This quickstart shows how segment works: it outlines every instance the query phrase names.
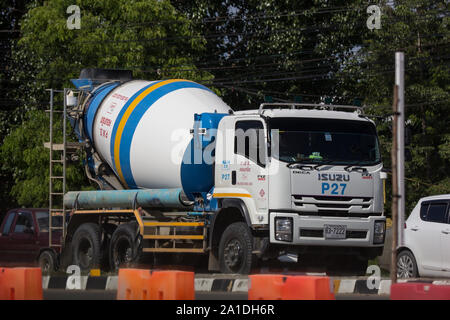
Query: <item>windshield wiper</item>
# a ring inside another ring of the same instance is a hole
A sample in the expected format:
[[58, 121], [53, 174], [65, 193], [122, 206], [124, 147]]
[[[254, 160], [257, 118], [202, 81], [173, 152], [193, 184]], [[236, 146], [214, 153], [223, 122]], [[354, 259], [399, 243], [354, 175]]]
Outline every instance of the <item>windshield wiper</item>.
[[320, 171], [318, 168], [321, 166], [332, 163], [335, 160], [325, 160], [327, 161], [323, 161], [323, 162], [316, 165], [314, 167], [315, 170]]
[[296, 167], [302, 170], [306, 169], [307, 168], [310, 170], [319, 170], [318, 168], [323, 165], [329, 164], [333, 162], [333, 160], [330, 160], [322, 161], [322, 163], [314, 164], [304, 164], [305, 160], [309, 160], [311, 159], [306, 159], [303, 161], [299, 161], [293, 162], [288, 164], [287, 167], [290, 168]]
[[355, 171], [360, 172], [367, 172], [367, 169], [363, 167], [360, 166], [364, 164], [358, 163], [354, 163], [356, 164], [349, 165], [344, 168], [347, 172], [351, 172]]
[[313, 170], [313, 166], [312, 165], [308, 165], [304, 164], [304, 161], [295, 161], [297, 162], [292, 162], [288, 164], [287, 165], [288, 168], [298, 168], [302, 170], [306, 170], [304, 169], [307, 168], [310, 170]]

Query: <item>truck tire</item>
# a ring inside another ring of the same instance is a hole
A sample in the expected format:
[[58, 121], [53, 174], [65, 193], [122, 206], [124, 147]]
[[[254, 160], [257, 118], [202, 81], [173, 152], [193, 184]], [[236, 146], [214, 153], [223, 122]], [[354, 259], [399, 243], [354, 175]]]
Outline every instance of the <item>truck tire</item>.
[[114, 232], [117, 228], [117, 224], [108, 223], [106, 223], [102, 225], [103, 240], [101, 249], [102, 251], [101, 266], [102, 270], [109, 271], [111, 270], [110, 263], [109, 254], [109, 250], [112, 236]]
[[38, 264], [41, 269], [42, 274], [44, 275], [48, 275], [55, 271], [56, 269], [56, 257], [53, 251], [47, 250], [40, 253], [38, 260]]
[[248, 274], [251, 270], [254, 258], [252, 253], [253, 247], [253, 238], [247, 224], [243, 222], [237, 222], [228, 226], [222, 234], [219, 245], [219, 259], [220, 271], [223, 273], [231, 273]]
[[141, 251], [141, 244], [140, 235], [137, 231], [138, 225], [136, 222], [121, 224], [114, 232], [110, 241], [109, 256], [110, 265], [111, 271], [117, 271], [121, 265], [128, 264], [135, 262], [138, 262]]
[[101, 247], [101, 233], [100, 228], [97, 224], [93, 223], [84, 223], [77, 229], [74, 235], [72, 243], [73, 249], [73, 263], [79, 266], [82, 271], [89, 271], [90, 269], [99, 268], [102, 256]]

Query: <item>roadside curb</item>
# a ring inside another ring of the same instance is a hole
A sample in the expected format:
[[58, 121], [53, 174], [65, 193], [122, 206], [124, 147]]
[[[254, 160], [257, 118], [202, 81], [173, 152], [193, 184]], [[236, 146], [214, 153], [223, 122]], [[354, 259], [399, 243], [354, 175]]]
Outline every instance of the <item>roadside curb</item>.
[[[110, 290], [117, 291], [118, 276], [80, 276], [78, 283], [73, 283], [73, 277], [67, 276], [44, 276], [42, 283], [44, 290], [58, 289], [73, 290]], [[390, 295], [391, 280], [385, 279], [381, 279], [378, 283], [378, 287], [368, 279], [330, 278], [330, 288], [337, 294], [355, 294], [378, 295]], [[194, 280], [195, 292], [238, 292], [243, 293], [248, 292], [249, 282], [247, 278], [238, 278], [234, 279], [226, 278], [205, 278], [201, 277]], [[414, 279], [410, 280], [402, 280], [397, 281], [400, 283], [407, 282], [415, 282], [428, 283], [438, 285], [450, 285], [450, 281], [439, 281]]]

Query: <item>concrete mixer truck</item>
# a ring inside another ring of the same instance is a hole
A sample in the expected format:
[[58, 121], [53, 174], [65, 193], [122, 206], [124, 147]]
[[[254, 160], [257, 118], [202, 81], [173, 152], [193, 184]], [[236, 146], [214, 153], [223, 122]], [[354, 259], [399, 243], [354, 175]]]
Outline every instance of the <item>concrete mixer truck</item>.
[[234, 111], [207, 87], [191, 81], [179, 79], [151, 81], [133, 80], [130, 72], [84, 68], [79, 78], [72, 81], [77, 89], [65, 90], [67, 114], [86, 156], [86, 175], [98, 185], [99, 191], [71, 191], [64, 194], [64, 209], [71, 212], [64, 231], [64, 246], [72, 251], [73, 262], [85, 270], [99, 266], [105, 260], [113, 271], [124, 264], [131, 264], [146, 254], [155, 257], [183, 257], [198, 264], [204, 257], [210, 270], [219, 270], [225, 273], [248, 273], [258, 264], [287, 254], [299, 263], [310, 265], [318, 264], [330, 272], [365, 273], [368, 260], [382, 254], [385, 231], [385, 219], [383, 211], [383, 179], [387, 178], [383, 171], [375, 124], [358, 107], [320, 104], [264, 103], [257, 110]]

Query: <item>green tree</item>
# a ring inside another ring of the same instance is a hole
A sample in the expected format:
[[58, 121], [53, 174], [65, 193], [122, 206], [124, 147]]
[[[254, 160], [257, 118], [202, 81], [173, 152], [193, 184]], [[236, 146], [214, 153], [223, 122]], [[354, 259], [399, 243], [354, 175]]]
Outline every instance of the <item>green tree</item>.
[[319, 102], [326, 97], [334, 97], [334, 103], [352, 103], [356, 97], [353, 91], [342, 90], [340, 81], [335, 76], [345, 61], [352, 57], [354, 48], [361, 44], [369, 31], [366, 27], [368, 1], [352, 0], [339, 1], [257, 0], [199, 0], [189, 1], [175, 0], [171, 2], [194, 21], [196, 28], [202, 31], [207, 41], [208, 49], [198, 62], [198, 67], [210, 70], [215, 77], [211, 84], [223, 89], [223, 99], [237, 109], [253, 108], [263, 101], [264, 96], [269, 95], [275, 100], [294, 101], [300, 95], [304, 102]]
[[[25, 12], [26, 4], [30, 1], [14, 0], [0, 0], [0, 92], [0, 143], [10, 130], [13, 125], [19, 123], [22, 118], [21, 112], [16, 112], [17, 104], [12, 93], [17, 87], [17, 82], [11, 81], [12, 73], [12, 68], [11, 51], [14, 44], [20, 36], [19, 23], [20, 19]], [[2, 182], [0, 185], [0, 221], [1, 219], [1, 213], [14, 204], [9, 195], [13, 182], [9, 175], [0, 170], [0, 179]]]
[[[19, 205], [38, 207], [44, 207], [48, 206], [49, 164], [49, 149], [44, 148], [43, 142], [48, 140], [48, 131], [42, 129], [48, 127], [49, 120], [47, 115], [42, 112], [36, 110], [34, 111], [29, 111], [21, 125], [11, 132], [5, 139], [1, 148], [2, 170], [9, 172], [14, 183], [10, 192]], [[85, 189], [86, 181], [83, 175], [81, 162], [74, 164], [69, 164], [66, 171], [67, 187], [71, 190], [78, 190]], [[55, 139], [62, 141], [62, 126], [60, 122], [54, 125], [55, 135]], [[57, 190], [61, 192], [61, 182], [55, 181]], [[61, 175], [61, 167], [55, 168], [58, 175]]]
[[[13, 71], [11, 80], [18, 83], [14, 98], [20, 103], [19, 112], [26, 115], [23, 123], [15, 128], [5, 139], [0, 149], [2, 175], [13, 182], [10, 194], [17, 204], [23, 206], [45, 206], [48, 200], [48, 167], [49, 151], [43, 148], [43, 143], [48, 141], [48, 118], [43, 111], [48, 108], [48, 94], [45, 89], [71, 87], [70, 78], [77, 78], [81, 69], [89, 67], [127, 69], [131, 69], [136, 78], [151, 79], [182, 77], [194, 80], [212, 78], [208, 73], [198, 71], [192, 61], [192, 57], [204, 50], [204, 39], [200, 36], [192, 33], [191, 25], [188, 19], [178, 13], [168, 1], [148, 0], [74, 1], [70, 0], [33, 1], [21, 22], [21, 37], [13, 51]], [[67, 174], [69, 189], [79, 189], [88, 185], [80, 162], [69, 167]], [[67, 8], [72, 4], [79, 5], [81, 12], [81, 28], [72, 30], [67, 29]], [[164, 68], [175, 64], [187, 66], [184, 70]]]
[[[449, 151], [450, 133], [448, 116], [450, 99], [450, 71], [448, 50], [450, 33], [448, 11], [448, 2], [435, 0], [431, 1], [403, 0], [382, 6], [381, 29], [369, 33], [352, 59], [345, 66], [340, 75], [342, 86], [365, 98], [365, 104], [373, 106], [369, 112], [384, 118], [377, 123], [382, 143], [385, 167], [390, 168], [391, 128], [389, 116], [392, 112], [394, 77], [395, 51], [405, 52], [405, 100], [407, 125], [411, 131], [411, 143], [409, 147], [413, 159], [405, 164], [407, 203], [406, 213], [408, 216], [420, 197], [450, 192], [450, 155]], [[385, 208], [390, 212], [390, 202]]]

